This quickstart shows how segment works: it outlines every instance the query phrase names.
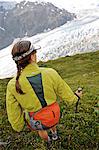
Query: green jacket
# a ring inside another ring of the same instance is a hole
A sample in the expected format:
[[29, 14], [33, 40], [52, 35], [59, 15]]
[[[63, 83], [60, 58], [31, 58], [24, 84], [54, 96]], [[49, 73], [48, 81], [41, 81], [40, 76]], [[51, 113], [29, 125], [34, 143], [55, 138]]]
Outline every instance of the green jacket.
[[58, 96], [65, 102], [71, 104], [76, 102], [77, 101], [77, 97], [74, 94], [70, 88], [66, 83], [54, 69], [48, 68], [44, 68], [38, 67], [38, 65], [34, 63], [35, 64], [30, 64], [24, 68], [20, 76], [19, 81], [21, 88], [25, 94], [22, 95], [17, 93], [15, 87], [16, 77], [10, 80], [7, 86], [6, 103], [8, 118], [8, 119], [11, 124], [13, 129], [19, 132], [20, 131], [21, 131], [25, 123], [24, 121], [23, 112], [24, 110], [28, 112], [34, 112], [38, 110], [43, 107], [44, 107], [53, 103], [57, 100], [57, 96]]

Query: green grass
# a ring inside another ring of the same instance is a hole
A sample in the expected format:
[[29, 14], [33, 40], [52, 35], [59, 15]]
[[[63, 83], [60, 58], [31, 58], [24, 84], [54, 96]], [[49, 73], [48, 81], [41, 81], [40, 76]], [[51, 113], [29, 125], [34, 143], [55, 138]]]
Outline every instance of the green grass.
[[[74, 107], [73, 109], [69, 109], [64, 103], [65, 102], [60, 102], [61, 110], [62, 118], [61, 116], [60, 122], [57, 128], [60, 136], [60, 140], [52, 143], [52, 150], [97, 150], [99, 146], [99, 129], [98, 116], [96, 112], [95, 114], [94, 108], [95, 110], [95, 106], [99, 101], [99, 51], [96, 52], [78, 55], [77, 55], [70, 57], [66, 57], [55, 60], [49, 61], [45, 63], [41, 62], [38, 64], [41, 66], [47, 67], [51, 67], [57, 70], [58, 72], [68, 84], [69, 84], [73, 91], [75, 91], [79, 86], [83, 87], [83, 96], [79, 104], [78, 110], [78, 114], [74, 112]], [[8, 121], [7, 116], [5, 102], [6, 90], [6, 86], [9, 80], [10, 79], [6, 79], [4, 80], [0, 80], [0, 140], [4, 142], [11, 142], [7, 145], [2, 145], [0, 150], [47, 150], [46, 146], [43, 140], [41, 140], [35, 132], [30, 132], [30, 130], [26, 128], [21, 132], [20, 133], [16, 133], [11, 127]]]

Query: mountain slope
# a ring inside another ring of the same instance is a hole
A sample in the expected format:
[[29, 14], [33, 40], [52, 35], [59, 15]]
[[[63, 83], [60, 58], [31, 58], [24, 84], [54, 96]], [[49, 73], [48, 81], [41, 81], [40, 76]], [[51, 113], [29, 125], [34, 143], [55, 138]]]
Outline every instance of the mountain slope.
[[[58, 131], [60, 138], [57, 142], [52, 142], [52, 146], [51, 150], [82, 150], [80, 149], [87, 150], [91, 150], [98, 149], [98, 129], [99, 129], [97, 125], [98, 120], [98, 116], [94, 113], [95, 104], [98, 102], [99, 98], [99, 82], [98, 84], [99, 78], [99, 53], [97, 50], [97, 52], [78, 55], [77, 55], [70, 57], [61, 58], [56, 60], [51, 60], [46, 63], [41, 63], [38, 65], [45, 67], [51, 67], [57, 70], [58, 72], [62, 77], [70, 86], [73, 90], [74, 92], [79, 86], [83, 87], [83, 96], [79, 104], [78, 109], [78, 113], [74, 113], [74, 108], [71, 109], [66, 106], [64, 102], [59, 102], [61, 107], [61, 117], [60, 122], [58, 126]], [[8, 144], [6, 145], [1, 145], [1, 150], [15, 149], [24, 150], [34, 150], [32, 149], [39, 150], [46, 150], [47, 148], [43, 141], [39, 138], [35, 132], [30, 132], [30, 130], [25, 127], [23, 131], [19, 133], [14, 132], [12, 129], [10, 124], [9, 124], [6, 112], [5, 103], [6, 84], [8, 83], [8, 80], [0, 80], [0, 130], [1, 128], [0, 135], [0, 143], [4, 142], [8, 142]]]
[[[47, 60], [55, 59], [61, 57], [74, 55], [78, 53], [82, 53], [94, 51], [99, 50], [99, 9], [92, 9], [90, 10], [84, 10], [82, 14], [79, 14], [83, 17], [78, 17], [78, 18], [65, 24], [62, 26], [48, 32], [40, 34], [38, 34], [32, 37], [24, 37], [24, 40], [29, 40], [33, 43], [41, 46], [41, 51], [38, 51], [38, 61], [49, 61]], [[10, 46], [7, 48], [0, 51], [0, 60], [0, 78], [5, 78], [10, 77], [14, 75], [16, 71], [16, 68], [11, 56], [11, 50], [12, 44], [10, 48]]]
[[[51, 30], [66, 23], [66, 22], [74, 19], [75, 17], [76, 16], [72, 13], [70, 13], [64, 9], [60, 9], [52, 4], [51, 3], [47, 3], [41, 2], [42, 3], [36, 2], [29, 2], [23, 1], [21, 2], [16, 4], [14, 8], [9, 10], [7, 10], [5, 9], [0, 11], [0, 27], [0, 32], [2, 31], [2, 32], [2, 36], [0, 39], [0, 49], [3, 47], [5, 47], [12, 42], [15, 38], [24, 37], [25, 35], [32, 36], [38, 33], [44, 32], [46, 30]], [[1, 30], [1, 28], [5, 29], [3, 31]], [[9, 41], [8, 39], [9, 36]], [[3, 40], [4, 39], [6, 40]]]
[[42, 49], [41, 53], [38, 55], [38, 59], [41, 60], [46, 61], [52, 59], [54, 59], [68, 55], [73, 55], [79, 53], [88, 52], [92, 51], [99, 50], [99, 13], [99, 9], [94, 9], [92, 10], [88, 10], [86, 11], [86, 15], [83, 15], [83, 16], [72, 21], [62, 26], [61, 27], [47, 33], [38, 35], [30, 38], [32, 39], [29, 40], [33, 41], [39, 45], [41, 45]]

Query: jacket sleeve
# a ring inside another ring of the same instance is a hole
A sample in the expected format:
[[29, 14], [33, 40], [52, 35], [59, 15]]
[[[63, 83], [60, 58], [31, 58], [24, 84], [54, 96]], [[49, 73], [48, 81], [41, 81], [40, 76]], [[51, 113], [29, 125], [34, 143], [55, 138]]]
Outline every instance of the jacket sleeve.
[[56, 93], [66, 104], [71, 105], [76, 103], [78, 99], [78, 98], [74, 93], [70, 87], [68, 85], [61, 77], [54, 69], [54, 74], [55, 88]]
[[11, 91], [10, 87], [8, 85], [7, 87], [6, 102], [7, 113], [9, 122], [10, 122], [12, 127], [15, 131], [19, 132], [23, 129], [24, 123], [24, 118], [22, 109], [20, 105], [16, 99], [15, 98]]

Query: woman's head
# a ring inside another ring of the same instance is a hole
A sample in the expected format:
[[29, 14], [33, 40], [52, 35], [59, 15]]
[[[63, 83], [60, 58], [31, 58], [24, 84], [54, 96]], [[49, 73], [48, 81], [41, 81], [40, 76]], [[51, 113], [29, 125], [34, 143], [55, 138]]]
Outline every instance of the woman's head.
[[14, 60], [16, 64], [20, 64], [22, 67], [23, 69], [24, 67], [24, 66], [30, 63], [31, 61], [31, 54], [33, 59], [33, 55], [36, 57], [35, 53], [36, 55], [36, 50], [37, 50], [31, 43], [30, 41], [20, 41], [18, 42], [13, 46], [12, 51], [12, 55]]
[[15, 62], [17, 66], [17, 70], [16, 85], [16, 90], [18, 93], [23, 94], [23, 90], [22, 92], [18, 79], [19, 81], [19, 79], [22, 69], [24, 69], [29, 63], [36, 62], [36, 50], [39, 49], [40, 49], [40, 47], [36, 48], [32, 45], [30, 41], [20, 41], [18, 42], [13, 46], [12, 51], [12, 55], [13, 59]]
[[12, 51], [12, 55], [13, 57], [18, 56], [19, 56], [24, 53], [28, 51], [29, 51], [31, 44], [31, 42], [29, 41], [20, 41], [16, 43], [13, 47]]

